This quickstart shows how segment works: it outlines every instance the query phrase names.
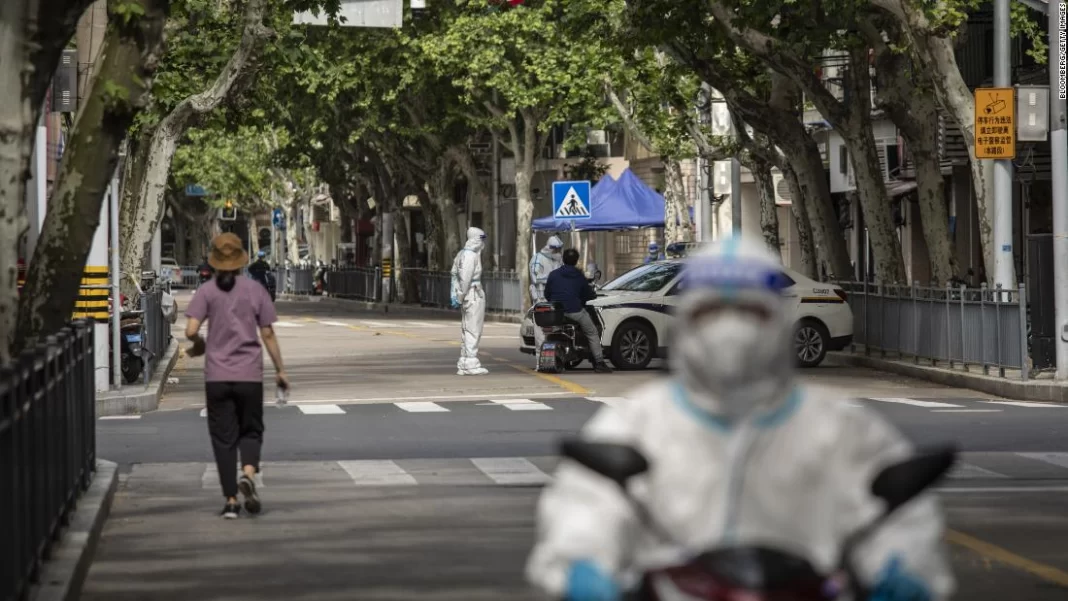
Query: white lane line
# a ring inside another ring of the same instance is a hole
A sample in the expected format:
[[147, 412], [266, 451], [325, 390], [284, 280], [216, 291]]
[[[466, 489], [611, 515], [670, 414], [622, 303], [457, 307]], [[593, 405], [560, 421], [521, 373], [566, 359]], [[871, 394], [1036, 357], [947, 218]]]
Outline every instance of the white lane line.
[[207, 410], [206, 408], [202, 408], [199, 413], [200, 417], [206, 418], [207, 416]]
[[422, 412], [448, 412], [450, 410], [436, 403], [430, 402], [399, 402], [393, 404], [405, 411], [417, 413]]
[[598, 402], [610, 406], [614, 408], [618, 408], [630, 401], [625, 397], [585, 397], [588, 401]]
[[1068, 407], [1068, 405], [1060, 404], [1035, 402], [1015, 401], [981, 401], [985, 403], [992, 404], [1014, 406], [1032, 408], [1063, 408]]
[[394, 324], [378, 321], [373, 321], [363, 320], [358, 322], [359, 324], [374, 328], [385, 328], [394, 327]]
[[968, 494], [985, 493], [1027, 493], [1050, 492], [1068, 492], [1068, 486], [1037, 486], [1033, 487], [961, 487], [935, 488], [936, 491], [942, 493], [964, 493]]
[[515, 485], [528, 484], [545, 484], [550, 482], [551, 478], [528, 460], [524, 458], [474, 458], [469, 460], [483, 473], [497, 484]]
[[981, 413], [998, 412], [1002, 412], [1005, 410], [997, 409], [934, 409], [930, 412], [955, 413]]
[[407, 321], [400, 323], [406, 324], [410, 324], [415, 327], [438, 328], [447, 327], [447, 324], [437, 323], [418, 321]]
[[331, 321], [320, 321], [319, 323], [323, 325], [339, 327], [347, 327], [348, 324], [342, 323], [343, 322]]
[[968, 463], [960, 462], [951, 471], [947, 477], [954, 479], [1004, 479], [1009, 477], [1002, 474]]
[[349, 475], [355, 485], [360, 486], [405, 486], [418, 485], [417, 480], [393, 461], [387, 460], [356, 460], [354, 461], [337, 461], [338, 465]]
[[382, 397], [335, 399], [307, 400], [290, 400], [290, 404], [296, 405], [303, 404], [351, 404], [414, 401], [468, 400], [482, 400], [490, 396], [495, 396], [501, 399], [512, 397], [527, 397], [531, 398], [542, 397], [575, 397], [573, 392], [535, 392], [513, 393], [491, 393], [485, 393], [458, 395], [442, 395], [399, 397]]
[[341, 408], [341, 407], [335, 404], [323, 404], [319, 405], [302, 405], [298, 406], [299, 410], [304, 414], [309, 415], [318, 415], [341, 414], [345, 413]]
[[304, 327], [304, 324], [300, 324], [286, 321], [276, 321], [272, 326], [278, 327], [289, 328], [293, 328]]
[[113, 416], [103, 416], [97, 419], [102, 421], [107, 420], [137, 420], [141, 419], [142, 415], [117, 415]]
[[1031, 452], [1029, 453], [1015, 453], [1019, 456], [1040, 461], [1060, 467], [1064, 468], [1068, 468], [1068, 453], [1060, 452]]
[[929, 401], [925, 401], [908, 398], [871, 398], [870, 400], [881, 402], [891, 403], [933, 408], [939, 407], [944, 408], [959, 408], [964, 407], [963, 405], [948, 403]]
[[550, 406], [528, 399], [496, 400], [491, 399], [489, 402], [506, 407], [511, 410], [516, 411], [553, 410]]

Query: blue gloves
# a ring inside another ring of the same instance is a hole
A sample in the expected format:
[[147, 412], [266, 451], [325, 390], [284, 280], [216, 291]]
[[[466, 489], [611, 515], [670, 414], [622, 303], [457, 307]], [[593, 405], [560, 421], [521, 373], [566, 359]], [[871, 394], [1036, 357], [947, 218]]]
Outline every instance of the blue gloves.
[[906, 572], [902, 560], [899, 556], [895, 556], [890, 561], [871, 593], [868, 601], [930, 601], [933, 597], [926, 584], [922, 581]]
[[450, 308], [454, 309], [458, 309], [461, 308], [461, 304], [459, 300], [454, 296], [450, 298]]
[[588, 560], [573, 561], [568, 575], [567, 586], [565, 593], [565, 601], [617, 601], [622, 598], [619, 585], [593, 562]]

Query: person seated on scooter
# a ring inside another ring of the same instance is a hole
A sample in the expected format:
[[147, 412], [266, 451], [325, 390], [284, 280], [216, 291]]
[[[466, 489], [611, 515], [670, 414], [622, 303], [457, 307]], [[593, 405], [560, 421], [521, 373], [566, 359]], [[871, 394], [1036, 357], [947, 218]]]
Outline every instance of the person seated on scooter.
[[545, 287], [545, 298], [550, 302], [562, 304], [566, 318], [578, 324], [584, 333], [593, 358], [594, 370], [599, 373], [608, 373], [612, 371], [605, 361], [598, 331], [591, 317], [584, 307], [586, 301], [595, 299], [597, 295], [589, 283], [585, 274], [576, 267], [579, 259], [579, 252], [574, 249], [568, 249], [563, 252], [563, 265], [549, 274]]
[[257, 260], [248, 266], [248, 274], [253, 278], [266, 286], [266, 281], [265, 274], [270, 270], [270, 266], [266, 260], [266, 252], [261, 250], [257, 254]]
[[[769, 547], [804, 557], [822, 574], [835, 574], [845, 538], [880, 515], [886, 504], [871, 492], [873, 478], [883, 468], [914, 454], [906, 438], [877, 413], [802, 386], [795, 377], [793, 349], [794, 315], [782, 291], [791, 283], [783, 276], [781, 262], [761, 240], [731, 238], [686, 259], [668, 357], [672, 376], [648, 383], [632, 393], [629, 401], [601, 408], [582, 430], [583, 439], [632, 445], [648, 459], [649, 469], [629, 482], [627, 496], [617, 484], [575, 462], [564, 461], [539, 501], [537, 543], [527, 564], [527, 579], [554, 598], [572, 601], [617, 601], [629, 575], [687, 560], [709, 550], [745, 546]], [[940, 601], [950, 597], [955, 585], [942, 540], [945, 523], [937, 498], [930, 491], [906, 503], [850, 555], [858, 579], [873, 595], [856, 601]], [[640, 521], [633, 500], [645, 508], [648, 518]]]

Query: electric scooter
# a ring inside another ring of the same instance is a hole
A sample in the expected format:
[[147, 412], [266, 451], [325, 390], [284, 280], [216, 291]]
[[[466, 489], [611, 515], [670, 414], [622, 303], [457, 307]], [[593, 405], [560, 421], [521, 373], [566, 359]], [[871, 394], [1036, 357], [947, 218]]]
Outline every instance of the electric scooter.
[[[624, 597], [626, 601], [826, 601], [841, 599], [869, 599], [870, 593], [856, 576], [852, 561], [853, 551], [880, 527], [900, 508], [934, 484], [950, 470], [956, 459], [956, 451], [950, 446], [919, 454], [883, 469], [871, 483], [871, 493], [885, 502], [885, 510], [871, 522], [849, 535], [843, 543], [837, 570], [830, 574], [822, 574], [806, 559], [778, 549], [758, 546], [740, 546], [711, 549], [694, 553], [675, 565], [647, 570]], [[666, 542], [672, 540], [655, 522], [646, 508], [628, 493], [627, 484], [634, 477], [649, 470], [648, 460], [637, 450], [627, 445], [568, 439], [561, 444], [562, 455], [611, 480], [621, 488], [642, 522]]]

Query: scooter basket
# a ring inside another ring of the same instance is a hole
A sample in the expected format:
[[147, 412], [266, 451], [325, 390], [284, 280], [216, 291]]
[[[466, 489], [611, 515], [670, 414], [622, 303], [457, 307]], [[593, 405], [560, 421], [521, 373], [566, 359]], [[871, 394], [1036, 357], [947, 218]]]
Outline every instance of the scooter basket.
[[533, 319], [536, 326], [544, 328], [551, 327], [555, 327], [563, 325], [565, 320], [562, 308], [555, 304], [551, 303], [537, 303], [533, 309]]

